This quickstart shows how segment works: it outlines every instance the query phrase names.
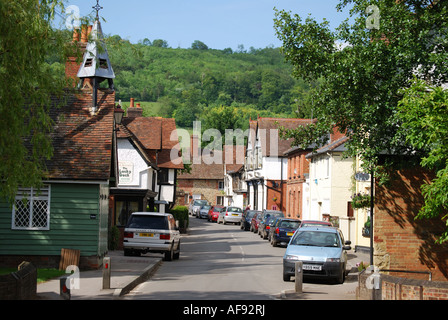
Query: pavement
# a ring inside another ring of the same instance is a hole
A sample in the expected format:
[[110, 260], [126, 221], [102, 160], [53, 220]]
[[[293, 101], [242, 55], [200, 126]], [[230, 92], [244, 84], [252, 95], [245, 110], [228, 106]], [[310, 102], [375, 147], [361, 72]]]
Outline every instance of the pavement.
[[[109, 252], [105, 257], [110, 257], [110, 268], [111, 272], [110, 283], [110, 289], [103, 289], [103, 269], [84, 271], [79, 272], [80, 281], [71, 292], [70, 300], [111, 300], [118, 299], [129, 292], [139, 284], [149, 279], [156, 271], [160, 265], [162, 260], [162, 256], [155, 254], [151, 255], [149, 254], [138, 257], [130, 257], [124, 256], [123, 251], [118, 250]], [[60, 294], [60, 279], [58, 278], [37, 285], [37, 300], [64, 300]]]
[[[110, 251], [106, 256], [110, 258], [110, 268], [111, 272], [110, 285], [110, 289], [103, 289], [103, 269], [84, 271], [80, 271], [79, 275], [80, 279], [78, 287], [71, 290], [71, 295], [70, 300], [112, 300], [119, 299], [128, 293], [138, 285], [143, 282], [147, 281], [157, 270], [161, 263], [162, 259], [160, 255], [154, 254], [141, 255], [141, 257], [128, 257], [124, 256], [123, 251]], [[349, 272], [343, 285], [326, 285], [324, 293], [321, 285], [312, 282], [310, 283], [304, 282], [302, 292], [298, 293], [293, 290], [284, 290], [277, 299], [286, 300], [352, 300], [356, 298], [355, 292], [357, 286], [358, 274], [356, 264], [362, 261], [369, 262], [369, 254], [362, 251], [355, 252], [354, 250], [350, 250], [348, 254], [348, 262], [347, 269]], [[37, 300], [64, 300], [60, 294], [60, 280], [57, 278], [37, 285]]]

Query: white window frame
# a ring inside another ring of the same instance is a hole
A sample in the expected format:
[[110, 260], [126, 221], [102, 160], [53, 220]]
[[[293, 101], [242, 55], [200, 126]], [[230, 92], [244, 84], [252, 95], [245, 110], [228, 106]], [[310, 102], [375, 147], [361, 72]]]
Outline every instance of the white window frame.
[[[39, 190], [32, 188], [19, 188], [18, 192], [16, 195], [14, 203], [12, 210], [12, 215], [11, 228], [14, 230], [50, 230], [50, 205], [51, 185], [45, 185]], [[34, 206], [36, 201], [47, 201], [46, 212], [46, 222], [45, 226], [33, 227], [33, 220]], [[22, 201], [25, 199], [29, 203], [28, 222], [28, 226], [16, 226], [16, 201]]]

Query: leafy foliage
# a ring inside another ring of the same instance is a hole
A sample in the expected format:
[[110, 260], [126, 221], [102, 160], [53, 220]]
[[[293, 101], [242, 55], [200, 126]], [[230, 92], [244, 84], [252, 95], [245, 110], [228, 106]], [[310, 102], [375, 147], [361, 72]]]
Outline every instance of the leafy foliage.
[[62, 1], [54, 1], [44, 0], [40, 1], [30, 0], [17, 1], [11, 0], [1, 0], [0, 5], [0, 71], [0, 178], [0, 197], [5, 198], [11, 201], [15, 195], [18, 186], [33, 187], [40, 186], [42, 177], [45, 173], [45, 160], [50, 158], [52, 154], [52, 148], [48, 134], [51, 129], [51, 120], [48, 113], [52, 95], [61, 95], [65, 86], [64, 77], [58, 77], [44, 60], [51, 54], [60, 56], [62, 61], [65, 50], [65, 41], [61, 33], [55, 32], [51, 26], [56, 8], [63, 8]]
[[[309, 85], [291, 76], [291, 65], [284, 62], [284, 58], [278, 48], [251, 49], [247, 51], [234, 52], [230, 50], [213, 50], [197, 39], [190, 49], [159, 47], [147, 38], [135, 45], [115, 35], [109, 37], [109, 54], [117, 77], [115, 81], [118, 100], [127, 101], [132, 97], [141, 101], [154, 102], [163, 105], [158, 116], [174, 117], [179, 127], [192, 127], [193, 121], [207, 119], [211, 121], [210, 114], [217, 114], [211, 110], [223, 106], [234, 109], [234, 112], [240, 115], [244, 114], [245, 118], [238, 121], [238, 125], [246, 126], [250, 115], [254, 118], [259, 114], [288, 117], [304, 116], [309, 117], [309, 110], [303, 107], [297, 115], [297, 104], [307, 105], [307, 95], [309, 91]], [[224, 122], [215, 127], [225, 128], [224, 123], [230, 119], [223, 119]], [[214, 125], [221, 119], [214, 119]], [[119, 46], [119, 50], [115, 50], [113, 46]]]
[[[447, 60], [448, 56], [448, 42], [446, 36], [448, 28], [448, 1], [400, 0], [375, 0], [379, 15], [379, 28], [368, 28], [366, 23], [372, 14], [365, 9], [373, 3], [367, 0], [341, 0], [337, 7], [338, 11], [351, 4], [350, 14], [354, 21], [351, 25], [346, 19], [335, 31], [330, 31], [327, 20], [319, 23], [309, 16], [304, 20], [301, 16], [277, 10], [275, 24], [278, 36], [283, 42], [282, 51], [294, 67], [294, 74], [298, 77], [311, 81], [321, 80], [312, 93], [313, 108], [317, 121], [311, 125], [286, 132], [285, 136], [294, 138], [297, 145], [308, 145], [313, 142], [326, 143], [327, 136], [335, 126], [350, 137], [347, 147], [349, 156], [361, 155], [366, 171], [376, 170], [380, 153], [416, 155], [425, 154], [422, 164], [439, 170], [437, 178], [423, 189], [426, 205], [420, 216], [440, 216], [447, 206], [446, 189], [443, 185], [447, 172], [445, 124], [446, 104], [441, 103], [442, 99], [441, 88], [429, 96], [418, 86], [407, 92], [414, 77], [425, 80], [426, 84], [437, 86], [448, 82]], [[448, 240], [448, 233], [443, 240]]]

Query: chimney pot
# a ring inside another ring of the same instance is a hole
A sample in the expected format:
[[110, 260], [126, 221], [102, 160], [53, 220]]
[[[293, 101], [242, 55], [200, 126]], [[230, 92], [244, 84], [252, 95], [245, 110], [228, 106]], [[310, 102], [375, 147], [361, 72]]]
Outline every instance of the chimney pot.
[[137, 108], [140, 108], [141, 107], [140, 103], [137, 103]]
[[79, 42], [80, 40], [80, 35], [79, 30], [78, 28], [74, 28], [73, 33], [73, 42]]
[[88, 41], [88, 30], [86, 25], [83, 25], [81, 31], [82, 29], [81, 34], [81, 42], [83, 43], [87, 43]]
[[134, 98], [131, 98], [130, 101], [130, 108], [134, 108]]

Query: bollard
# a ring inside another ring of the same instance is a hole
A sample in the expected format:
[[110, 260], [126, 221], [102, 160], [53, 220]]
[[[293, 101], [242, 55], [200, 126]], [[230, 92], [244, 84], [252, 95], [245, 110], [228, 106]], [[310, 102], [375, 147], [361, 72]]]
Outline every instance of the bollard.
[[298, 293], [303, 293], [303, 262], [301, 261], [297, 261], [295, 264], [295, 292]]
[[62, 276], [60, 279], [60, 296], [65, 300], [70, 300], [71, 298], [71, 291], [69, 287], [68, 285], [67, 287], [67, 281], [70, 281], [68, 276]]
[[110, 289], [110, 285], [111, 273], [110, 257], [105, 257], [103, 260], [103, 289]]

